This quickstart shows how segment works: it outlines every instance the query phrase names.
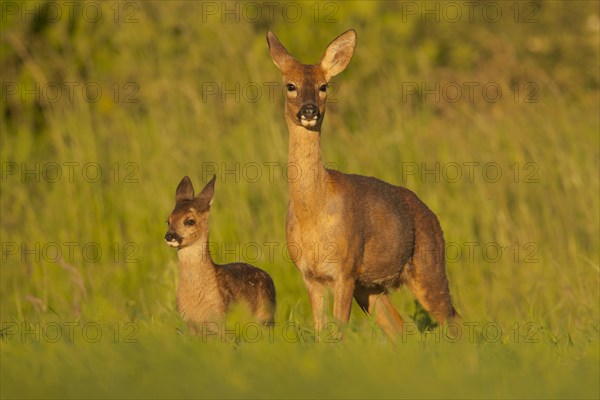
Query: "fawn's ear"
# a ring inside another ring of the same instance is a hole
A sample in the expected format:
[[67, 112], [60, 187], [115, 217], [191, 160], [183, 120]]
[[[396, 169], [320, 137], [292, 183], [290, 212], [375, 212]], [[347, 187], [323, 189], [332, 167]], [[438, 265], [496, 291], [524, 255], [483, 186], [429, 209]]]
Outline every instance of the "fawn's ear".
[[196, 198], [196, 201], [202, 206], [200, 207], [208, 209], [212, 204], [214, 195], [214, 187], [216, 179], [216, 175], [213, 175], [213, 177], [205, 186], [201, 192]]
[[185, 176], [180, 182], [176, 190], [176, 203], [187, 200], [192, 200], [194, 197], [194, 191], [192, 183], [189, 177]]
[[332, 41], [327, 48], [319, 63], [319, 64], [325, 75], [327, 81], [344, 70], [351, 60], [356, 44], [357, 35], [354, 29], [350, 29], [343, 33]]
[[267, 37], [267, 41], [270, 54], [273, 61], [276, 66], [282, 71], [286, 70], [293, 64], [297, 61], [293, 58], [275, 35], [275, 34], [268, 30]]

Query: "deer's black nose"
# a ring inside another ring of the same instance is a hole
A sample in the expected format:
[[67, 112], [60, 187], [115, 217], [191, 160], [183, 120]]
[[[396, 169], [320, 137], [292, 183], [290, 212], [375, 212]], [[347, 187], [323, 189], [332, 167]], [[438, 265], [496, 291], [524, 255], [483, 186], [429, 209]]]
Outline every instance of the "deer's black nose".
[[298, 118], [302, 118], [310, 120], [314, 119], [319, 117], [319, 110], [316, 104], [305, 104], [300, 110], [298, 114]]
[[171, 232], [167, 232], [165, 236], [165, 240], [168, 242], [177, 241], [179, 242], [180, 240], [179, 236], [175, 233]]

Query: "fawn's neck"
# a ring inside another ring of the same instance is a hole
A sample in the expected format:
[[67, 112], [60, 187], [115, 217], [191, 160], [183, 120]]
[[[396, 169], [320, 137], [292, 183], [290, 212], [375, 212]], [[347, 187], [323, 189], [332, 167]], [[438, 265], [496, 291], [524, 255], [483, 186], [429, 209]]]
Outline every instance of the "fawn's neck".
[[215, 266], [210, 255], [208, 241], [208, 233], [201, 239], [190, 245], [178, 250], [179, 268], [179, 284], [180, 288], [189, 288], [193, 290], [197, 290], [203, 287], [209, 288], [217, 285]]
[[306, 204], [315, 204], [318, 200], [323, 198], [327, 173], [323, 166], [320, 143], [320, 139], [321, 135], [320, 131], [310, 131], [303, 127], [292, 122], [288, 122], [288, 127], [290, 136], [288, 160], [288, 179], [290, 191], [290, 201], [295, 203]]

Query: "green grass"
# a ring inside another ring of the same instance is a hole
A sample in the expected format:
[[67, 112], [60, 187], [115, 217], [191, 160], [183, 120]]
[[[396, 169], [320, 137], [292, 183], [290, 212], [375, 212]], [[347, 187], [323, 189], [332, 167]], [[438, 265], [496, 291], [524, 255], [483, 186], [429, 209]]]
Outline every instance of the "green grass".
[[[94, 24], [82, 18], [47, 23], [10, 17], [2, 21], [1, 219], [0, 394], [2, 398], [534, 398], [599, 398], [599, 194], [598, 3], [535, 2], [537, 23], [515, 24], [507, 7], [500, 22], [421, 22], [418, 15], [402, 19], [402, 3], [351, 2], [338, 4], [335, 23], [314, 22], [309, 3], [299, 3], [305, 14], [296, 24], [276, 15], [274, 20], [228, 22], [203, 14], [199, 2], [151, 3], [129, 10], [120, 2], [121, 14], [135, 10], [136, 23], [113, 23], [113, 9], [103, 8], [106, 18]], [[355, 306], [342, 343], [315, 337], [311, 329], [311, 313], [301, 277], [285, 253], [287, 135], [279, 86], [268, 92], [281, 79], [266, 50], [265, 32], [272, 28], [289, 50], [304, 62], [315, 62], [330, 39], [353, 25], [358, 31], [358, 48], [347, 70], [338, 77], [323, 126], [323, 158], [342, 171], [377, 177], [412, 189], [438, 214], [448, 246], [447, 266], [454, 302], [464, 319], [459, 340], [443, 337], [440, 328], [420, 332], [429, 320], [405, 288], [392, 298], [409, 326], [398, 344], [391, 344], [374, 323]], [[278, 289], [277, 327], [259, 337], [240, 312], [230, 317], [226, 339], [190, 337], [176, 310], [177, 254], [164, 244], [165, 221], [174, 205], [174, 190], [182, 176], [189, 175], [198, 190], [214, 172], [218, 177], [211, 217], [211, 238], [217, 263], [244, 259], [270, 272]], [[476, 90], [474, 100], [407, 96], [408, 85], [425, 83], [430, 90], [438, 81], [441, 89], [454, 82], [498, 83], [504, 95], [494, 103]], [[103, 93], [92, 103], [76, 92], [74, 101], [29, 95], [19, 85], [34, 89], [37, 81], [41, 91], [54, 83], [98, 84]]]

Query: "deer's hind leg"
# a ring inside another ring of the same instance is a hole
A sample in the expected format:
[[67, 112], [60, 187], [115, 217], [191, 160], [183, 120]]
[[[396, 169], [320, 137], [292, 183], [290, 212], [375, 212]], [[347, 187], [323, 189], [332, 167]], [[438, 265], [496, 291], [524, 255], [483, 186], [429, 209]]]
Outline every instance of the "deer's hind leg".
[[447, 276], [446, 276], [444, 255], [445, 249], [443, 236], [436, 218], [428, 229], [417, 229], [414, 254], [411, 262], [407, 263], [407, 269], [403, 279], [424, 309], [434, 317], [438, 323], [442, 324], [459, 317], [452, 304]]
[[403, 319], [392, 304], [388, 295], [384, 288], [366, 288], [357, 283], [354, 294], [355, 299], [361, 308], [369, 315], [375, 314], [375, 318], [377, 323], [388, 336], [393, 339], [402, 332], [403, 324]]

